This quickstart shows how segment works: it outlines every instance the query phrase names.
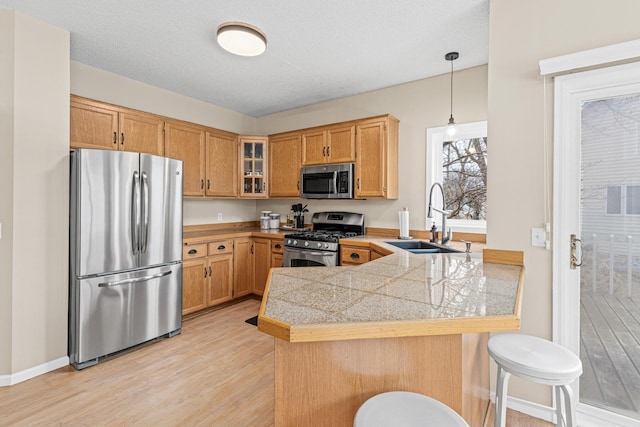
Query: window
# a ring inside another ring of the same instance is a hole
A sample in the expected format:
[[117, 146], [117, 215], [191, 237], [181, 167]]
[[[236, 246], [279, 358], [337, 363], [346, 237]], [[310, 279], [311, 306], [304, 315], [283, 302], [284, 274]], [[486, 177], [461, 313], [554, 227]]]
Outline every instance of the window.
[[[433, 183], [438, 182], [443, 185], [447, 205], [446, 209], [452, 212], [446, 224], [454, 230], [459, 232], [486, 233], [486, 195], [487, 161], [487, 121], [457, 125], [457, 131], [454, 141], [445, 141], [445, 127], [428, 129], [427, 134], [426, 185], [427, 190], [426, 199]], [[425, 229], [429, 229], [434, 220], [438, 228], [441, 223], [441, 217], [425, 219]], [[434, 196], [433, 202], [440, 206], [440, 194]], [[427, 206], [430, 200], [426, 200]]]
[[607, 215], [640, 215], [640, 186], [636, 185], [618, 185], [614, 186], [606, 186], [606, 211]]

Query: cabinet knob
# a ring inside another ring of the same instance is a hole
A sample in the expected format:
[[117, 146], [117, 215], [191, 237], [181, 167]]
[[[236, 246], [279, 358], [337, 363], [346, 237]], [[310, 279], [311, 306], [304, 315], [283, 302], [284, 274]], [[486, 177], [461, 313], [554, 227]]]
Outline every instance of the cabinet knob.
[[280, 249], [282, 246], [280, 244], [276, 244], [275, 247], [275, 248]]
[[220, 245], [216, 248], [219, 250], [223, 250], [226, 249], [225, 245]]
[[197, 253], [198, 251], [196, 249], [192, 249], [188, 251], [188, 253], [189, 255], [193, 255]]
[[360, 259], [359, 254], [355, 253], [351, 253], [350, 257], [354, 259], [359, 259], [359, 257]]

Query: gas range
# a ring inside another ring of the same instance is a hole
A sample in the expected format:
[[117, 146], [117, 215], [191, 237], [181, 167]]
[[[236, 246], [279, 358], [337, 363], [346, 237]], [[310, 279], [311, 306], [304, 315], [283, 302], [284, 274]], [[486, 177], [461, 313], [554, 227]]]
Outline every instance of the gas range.
[[284, 266], [306, 266], [339, 265], [339, 239], [365, 234], [364, 214], [345, 212], [320, 212], [314, 214], [312, 218], [313, 230], [284, 235]]

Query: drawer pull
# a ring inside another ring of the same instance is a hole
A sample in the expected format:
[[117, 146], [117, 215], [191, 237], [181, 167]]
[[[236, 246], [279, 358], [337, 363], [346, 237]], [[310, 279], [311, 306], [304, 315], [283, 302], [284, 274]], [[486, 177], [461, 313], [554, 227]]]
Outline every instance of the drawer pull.
[[279, 244], [275, 244], [275, 248], [279, 249], [283, 247], [278, 243]]
[[219, 250], [224, 250], [226, 249], [225, 245], [220, 245], [216, 248]]
[[354, 259], [359, 259], [360, 257], [358, 253], [351, 253], [350, 257]]
[[193, 255], [197, 253], [198, 251], [196, 249], [192, 249], [188, 251], [188, 253], [189, 255]]

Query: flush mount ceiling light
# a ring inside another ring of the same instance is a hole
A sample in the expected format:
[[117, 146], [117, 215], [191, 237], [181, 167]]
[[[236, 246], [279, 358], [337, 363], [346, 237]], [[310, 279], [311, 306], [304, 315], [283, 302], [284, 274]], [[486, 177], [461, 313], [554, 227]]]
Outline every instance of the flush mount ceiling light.
[[231, 53], [242, 56], [256, 56], [262, 54], [266, 49], [267, 40], [263, 32], [251, 25], [239, 22], [227, 22], [218, 26], [217, 33], [217, 40], [220, 46]]
[[450, 105], [451, 105], [449, 121], [447, 125], [446, 133], [448, 137], [453, 137], [456, 132], [456, 124], [453, 117], [452, 113], [453, 95], [453, 63], [459, 56], [459, 52], [450, 52], [445, 55], [445, 59], [451, 62], [450, 92]]

